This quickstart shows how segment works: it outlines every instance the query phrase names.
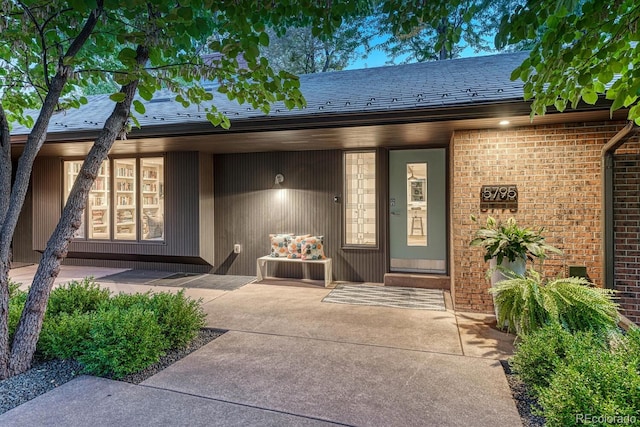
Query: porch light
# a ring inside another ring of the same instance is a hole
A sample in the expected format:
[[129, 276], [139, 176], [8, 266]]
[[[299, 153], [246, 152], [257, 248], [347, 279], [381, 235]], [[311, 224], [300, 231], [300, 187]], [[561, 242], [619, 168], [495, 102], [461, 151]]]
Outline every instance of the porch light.
[[499, 123], [499, 125], [504, 126], [506, 126], [510, 124], [510, 121], [508, 120], [501, 120]]

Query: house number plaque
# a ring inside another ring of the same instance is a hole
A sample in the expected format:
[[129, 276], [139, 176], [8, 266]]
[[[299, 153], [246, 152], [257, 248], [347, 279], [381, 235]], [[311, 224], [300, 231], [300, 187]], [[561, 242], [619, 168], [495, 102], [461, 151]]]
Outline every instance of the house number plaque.
[[516, 185], [482, 185], [480, 193], [480, 207], [481, 211], [486, 211], [490, 209], [508, 209], [513, 212], [517, 211], [518, 203], [518, 191]]

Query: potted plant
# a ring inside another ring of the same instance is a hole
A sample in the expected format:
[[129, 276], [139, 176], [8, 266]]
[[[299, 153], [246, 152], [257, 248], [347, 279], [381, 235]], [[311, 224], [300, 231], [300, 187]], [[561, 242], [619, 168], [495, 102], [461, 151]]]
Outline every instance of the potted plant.
[[[504, 222], [498, 221], [489, 215], [485, 225], [480, 227], [475, 234], [474, 239], [470, 242], [470, 246], [481, 246], [484, 250], [484, 261], [490, 261], [490, 268], [486, 274], [490, 276], [492, 287], [508, 277], [503, 273], [509, 271], [519, 276], [526, 276], [526, 260], [544, 259], [547, 251], [562, 255], [560, 250], [546, 243], [542, 234], [544, 229], [533, 230], [529, 228], [519, 226], [513, 216]], [[477, 218], [472, 215], [471, 220], [477, 223]], [[494, 303], [497, 318], [499, 317], [497, 307]]]
[[[470, 246], [481, 246], [484, 250], [484, 260], [491, 262], [491, 271], [501, 273], [498, 268], [510, 270], [520, 275], [524, 275], [526, 271], [526, 260], [544, 259], [547, 251], [562, 255], [560, 250], [546, 243], [542, 234], [544, 229], [535, 230], [519, 226], [513, 216], [504, 222], [498, 221], [489, 215], [485, 225], [480, 227], [475, 234], [474, 239], [470, 242]], [[477, 222], [477, 218], [472, 216], [472, 221]]]
[[490, 289], [494, 297], [494, 303], [499, 313], [497, 320], [498, 324], [507, 326], [509, 331], [520, 335], [526, 335], [550, 323], [558, 324], [571, 332], [589, 330], [599, 333], [605, 333], [616, 328], [618, 321], [618, 304], [613, 300], [614, 290], [595, 288], [584, 278], [573, 277], [548, 280], [543, 279], [542, 275], [530, 268], [525, 275], [519, 276], [512, 273], [506, 273], [509, 277]]

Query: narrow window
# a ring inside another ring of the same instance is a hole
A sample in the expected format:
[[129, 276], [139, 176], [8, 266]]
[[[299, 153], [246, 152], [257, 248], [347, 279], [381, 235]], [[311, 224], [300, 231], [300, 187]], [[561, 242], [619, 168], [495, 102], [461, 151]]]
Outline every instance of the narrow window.
[[137, 217], [136, 200], [136, 159], [117, 159], [113, 161], [114, 169], [114, 193], [115, 215], [115, 233], [114, 238], [117, 240], [137, 240], [137, 226], [136, 221]]
[[164, 172], [163, 168], [164, 164], [164, 160], [161, 156], [157, 158], [141, 158], [141, 213], [142, 235], [142, 240], [164, 240]]
[[407, 246], [427, 246], [427, 163], [407, 163]]
[[[74, 183], [82, 167], [83, 161], [64, 161], [64, 172], [63, 195], [63, 203], [65, 206], [67, 201]], [[74, 238], [79, 239], [84, 239], [86, 234], [85, 230], [86, 224], [84, 220], [85, 216], [85, 210], [82, 216], [83, 220], [82, 223], [74, 235]]]
[[344, 246], [349, 247], [377, 247], [377, 207], [376, 168], [376, 154], [373, 150], [367, 152], [345, 152], [344, 157], [344, 183], [345, 187], [343, 204], [344, 208]]
[[109, 185], [110, 183], [109, 162], [103, 162], [98, 174], [89, 194], [88, 200], [89, 216], [89, 228], [88, 239], [110, 239], [110, 198]]

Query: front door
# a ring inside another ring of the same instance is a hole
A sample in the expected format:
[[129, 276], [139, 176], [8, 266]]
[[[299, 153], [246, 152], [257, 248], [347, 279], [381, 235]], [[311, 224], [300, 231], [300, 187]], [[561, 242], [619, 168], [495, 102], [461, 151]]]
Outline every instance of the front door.
[[446, 273], [447, 267], [446, 152], [444, 148], [435, 149], [401, 150], [391, 150], [389, 159], [390, 249], [390, 262], [391, 272]]

